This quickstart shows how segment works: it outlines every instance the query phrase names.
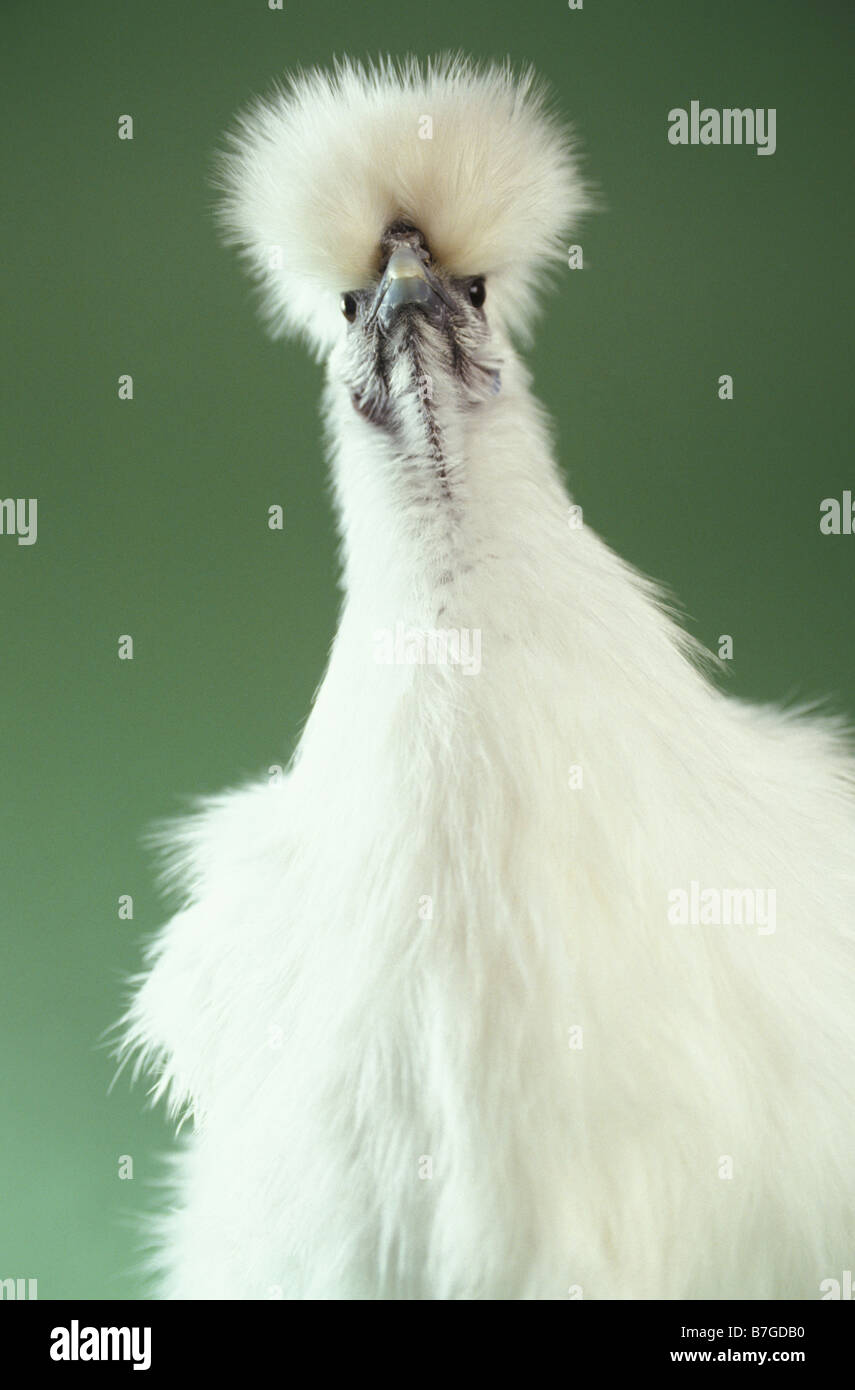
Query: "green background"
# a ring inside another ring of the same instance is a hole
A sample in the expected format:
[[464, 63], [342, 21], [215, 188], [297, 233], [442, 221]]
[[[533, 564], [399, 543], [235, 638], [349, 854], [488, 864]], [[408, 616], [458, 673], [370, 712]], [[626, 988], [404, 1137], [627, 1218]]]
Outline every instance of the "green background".
[[[254, 317], [252, 294], [211, 226], [208, 157], [236, 109], [286, 67], [343, 54], [466, 52], [535, 62], [576, 124], [606, 208], [583, 228], [585, 271], [565, 274], [549, 297], [531, 358], [538, 392], [555, 418], [562, 462], [585, 516], [622, 554], [677, 593], [701, 642], [734, 636], [728, 688], [762, 700], [831, 696], [837, 709], [855, 711], [855, 657], [851, 622], [855, 536], [820, 536], [819, 501], [854, 485], [849, 425], [853, 199], [849, 162], [853, 123], [851, 18], [844, 3], [589, 0], [575, 13], [565, 2], [297, 3], [271, 13], [265, 1], [5, 3], [2, 88], [5, 317], [2, 496], [39, 498], [39, 542], [28, 548], [1, 536], [3, 741], [0, 1277], [38, 1277], [40, 1297], [136, 1297], [134, 1214], [153, 1203], [170, 1129], [123, 1077], [108, 1096], [114, 1065], [98, 1036], [120, 1013], [124, 976], [140, 967], [140, 942], [167, 914], [142, 837], [152, 820], [288, 757], [324, 665], [337, 610], [335, 541], [317, 425], [320, 371], [298, 346], [268, 343]], [[697, 98], [703, 105], [776, 107], [778, 151], [668, 145], [667, 111]], [[269, 532], [265, 510], [276, 501], [286, 508], [286, 531]], [[134, 402], [117, 400], [117, 376], [134, 374]], [[134, 894], [135, 920], [118, 921], [117, 897]], [[134, 635], [135, 660], [117, 660], [117, 637]], [[717, 378], [732, 373], [736, 399], [718, 401]], [[116, 138], [121, 113], [135, 119], [133, 143]], [[134, 1182], [118, 1180], [120, 1154], [134, 1157]]]

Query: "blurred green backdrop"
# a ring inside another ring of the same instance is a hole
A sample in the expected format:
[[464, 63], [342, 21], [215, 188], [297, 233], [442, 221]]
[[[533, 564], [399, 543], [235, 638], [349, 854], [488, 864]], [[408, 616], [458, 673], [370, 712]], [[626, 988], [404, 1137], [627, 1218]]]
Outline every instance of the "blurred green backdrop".
[[[124, 976], [140, 967], [139, 943], [166, 915], [141, 836], [152, 820], [180, 809], [184, 795], [216, 790], [288, 757], [324, 664], [336, 617], [335, 548], [316, 413], [321, 374], [299, 347], [266, 342], [236, 264], [217, 244], [210, 216], [209, 155], [236, 109], [286, 67], [347, 54], [465, 52], [534, 61], [576, 123], [606, 207], [583, 228], [584, 272], [567, 272], [548, 302], [532, 357], [538, 392], [555, 417], [564, 467], [588, 520], [626, 557], [677, 592], [701, 641], [735, 638], [728, 687], [761, 700], [831, 694], [839, 708], [855, 713], [855, 656], [851, 624], [855, 536], [820, 536], [819, 501], [853, 486], [846, 295], [851, 289], [853, 198], [847, 153], [853, 124], [851, 16], [845, 3], [588, 0], [574, 13], [564, 0], [435, 0], [428, 6], [287, 0], [281, 13], [262, 0], [77, 0], [76, 4], [4, 2], [2, 88], [5, 315], [2, 497], [39, 498], [39, 541], [30, 547], [1, 536], [3, 746], [0, 1277], [38, 1278], [39, 1297], [137, 1297], [133, 1214], [152, 1203], [170, 1128], [123, 1079], [108, 1096], [114, 1066], [97, 1037], [120, 1013]], [[668, 145], [667, 112], [690, 103], [777, 108], [777, 152]], [[287, 510], [283, 534], [266, 529], [266, 508], [277, 501]], [[735, 400], [717, 400], [719, 374], [734, 375]], [[117, 638], [134, 635], [135, 660], [117, 660]], [[134, 141], [117, 140], [117, 118], [134, 115]], [[133, 374], [134, 401], [117, 399], [117, 377]], [[117, 898], [133, 894], [134, 921], [118, 920]], [[119, 1180], [119, 1155], [134, 1157], [134, 1181]]]

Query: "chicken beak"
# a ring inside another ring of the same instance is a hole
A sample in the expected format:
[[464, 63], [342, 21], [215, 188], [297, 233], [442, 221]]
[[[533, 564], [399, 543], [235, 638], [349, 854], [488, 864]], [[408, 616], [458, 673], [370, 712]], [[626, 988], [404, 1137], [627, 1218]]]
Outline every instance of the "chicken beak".
[[444, 297], [434, 277], [416, 252], [410, 246], [400, 246], [390, 255], [375, 301], [375, 313], [382, 328], [388, 330], [404, 307], [417, 306], [435, 320], [441, 314]]

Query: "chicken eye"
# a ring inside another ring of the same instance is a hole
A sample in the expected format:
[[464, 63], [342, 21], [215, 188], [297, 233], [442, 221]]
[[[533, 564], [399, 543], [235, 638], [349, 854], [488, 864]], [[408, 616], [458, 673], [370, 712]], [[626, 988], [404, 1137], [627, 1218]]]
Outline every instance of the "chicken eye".
[[486, 285], [483, 277], [476, 277], [469, 283], [468, 290], [469, 298], [472, 305], [476, 308], [481, 308], [485, 302], [486, 294]]
[[355, 320], [357, 312], [357, 300], [355, 295], [351, 293], [344, 293], [341, 299], [341, 306], [342, 312], [347, 321], [352, 323]]

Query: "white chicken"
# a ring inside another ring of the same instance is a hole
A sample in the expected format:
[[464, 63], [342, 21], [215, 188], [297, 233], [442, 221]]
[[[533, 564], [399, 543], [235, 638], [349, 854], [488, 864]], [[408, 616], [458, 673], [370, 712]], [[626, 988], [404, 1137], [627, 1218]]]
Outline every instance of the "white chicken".
[[342, 539], [344, 602], [328, 668], [287, 777], [222, 795], [172, 833], [172, 865], [187, 903], [159, 935], [125, 1022], [125, 1049], [195, 1126], [178, 1160], [176, 1203], [161, 1222], [158, 1293], [167, 1298], [315, 1299], [814, 1298], [855, 1254], [854, 768], [845, 733], [830, 721], [750, 707], [721, 695], [703, 675], [703, 660], [647, 583], [577, 519], [553, 459], [548, 424], [512, 342], [528, 333], [537, 283], [589, 202], [569, 138], [529, 76], [454, 60], [353, 65], [300, 76], [243, 116], [222, 163], [225, 225], [260, 285], [273, 332], [301, 332], [328, 365], [324, 407]]

